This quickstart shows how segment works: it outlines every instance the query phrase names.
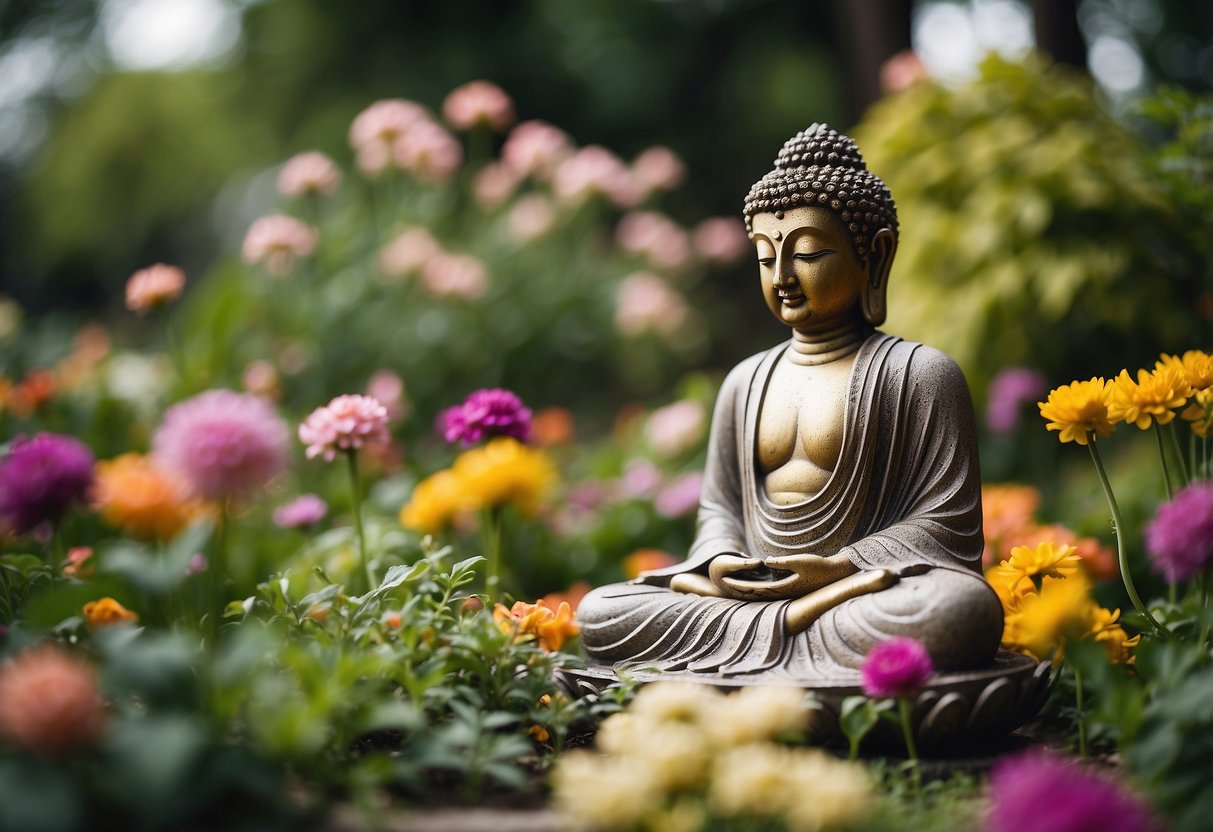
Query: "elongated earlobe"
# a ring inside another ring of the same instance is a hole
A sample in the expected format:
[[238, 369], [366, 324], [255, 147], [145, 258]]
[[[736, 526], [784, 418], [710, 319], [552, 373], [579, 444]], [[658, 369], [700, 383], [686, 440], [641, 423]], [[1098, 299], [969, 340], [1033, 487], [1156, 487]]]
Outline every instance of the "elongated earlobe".
[[867, 262], [867, 278], [861, 297], [862, 312], [866, 321], [873, 326], [881, 326], [887, 315], [887, 291], [889, 275], [897, 246], [897, 240], [891, 229], [885, 227], [875, 234], [871, 242]]

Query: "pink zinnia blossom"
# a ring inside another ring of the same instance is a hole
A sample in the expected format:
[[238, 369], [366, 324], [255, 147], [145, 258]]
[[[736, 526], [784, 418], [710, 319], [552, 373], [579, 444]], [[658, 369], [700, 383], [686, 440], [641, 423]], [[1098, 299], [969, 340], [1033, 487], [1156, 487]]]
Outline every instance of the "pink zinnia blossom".
[[627, 166], [612, 152], [604, 147], [592, 145], [579, 150], [556, 168], [553, 178], [553, 192], [559, 201], [569, 204], [579, 204], [596, 195], [604, 196], [617, 204], [632, 204], [635, 190]]
[[526, 243], [543, 236], [553, 227], [556, 217], [551, 201], [541, 194], [526, 194], [518, 199], [509, 213], [507, 222], [510, 234], [517, 242]]
[[380, 250], [377, 260], [379, 271], [384, 277], [394, 279], [402, 278], [422, 267], [428, 260], [441, 252], [441, 248], [428, 231], [420, 227], [413, 227], [400, 232]]
[[260, 218], [251, 225], [243, 241], [242, 254], [244, 261], [249, 264], [264, 263], [267, 272], [273, 277], [281, 277], [290, 273], [297, 258], [310, 256], [314, 250], [317, 239], [316, 231], [309, 225], [295, 218], [282, 214], [276, 214]]
[[514, 105], [508, 94], [497, 85], [485, 80], [474, 80], [452, 90], [443, 101], [443, 115], [451, 126], [460, 130], [469, 130], [478, 126], [483, 126], [494, 132], [501, 132], [515, 122]]
[[481, 297], [488, 289], [488, 274], [482, 262], [471, 255], [441, 252], [431, 257], [422, 269], [422, 285], [430, 294], [440, 297], [448, 297], [471, 300]]
[[521, 177], [512, 169], [501, 163], [494, 163], [485, 166], [476, 176], [473, 186], [473, 192], [477, 203], [485, 210], [491, 210], [497, 208], [512, 196], [521, 181]]
[[990, 807], [987, 817], [988, 828], [993, 832], [1147, 832], [1162, 828], [1143, 800], [1117, 784], [1051, 752], [1032, 751], [998, 761], [991, 774], [989, 783]]
[[94, 456], [88, 447], [73, 437], [50, 433], [40, 433], [31, 438], [17, 437], [10, 446], [8, 452], [0, 461], [0, 532], [7, 530], [23, 533], [30, 531], [43, 522], [57, 520], [73, 503], [83, 501], [93, 481]]
[[387, 411], [389, 422], [395, 422], [402, 418], [408, 407], [403, 380], [399, 374], [389, 369], [381, 369], [374, 372], [367, 383], [366, 394], [382, 403]]
[[686, 231], [667, 216], [654, 211], [632, 211], [622, 218], [616, 231], [616, 239], [622, 249], [630, 253], [642, 254], [653, 267], [666, 270], [679, 270], [688, 265], [691, 259], [690, 238]]
[[409, 172], [419, 180], [431, 183], [443, 183], [450, 179], [463, 163], [463, 149], [457, 139], [449, 132], [433, 122], [426, 122], [416, 125], [393, 145], [393, 158], [397, 166]]
[[694, 511], [699, 507], [703, 479], [702, 474], [696, 472], [680, 475], [658, 493], [654, 501], [654, 507], [659, 516], [671, 519], [681, 517]]
[[47, 644], [30, 649], [0, 665], [0, 732], [25, 750], [49, 756], [61, 755], [74, 749], [91, 746], [97, 742], [104, 730], [106, 713], [93, 667], [56, 646]]
[[349, 133], [349, 141], [356, 154], [356, 165], [366, 176], [376, 176], [391, 164], [396, 143], [416, 125], [430, 122], [430, 117], [425, 108], [414, 102], [398, 99], [377, 101], [358, 115], [352, 122]]
[[231, 496], [243, 496], [255, 492], [286, 468], [290, 434], [286, 424], [264, 398], [223, 389], [207, 390], [169, 408], [153, 437], [153, 454], [158, 465], [183, 477], [195, 494], [210, 499], [221, 500]]
[[1025, 404], [1034, 403], [1049, 390], [1047, 378], [1040, 371], [1023, 367], [1014, 367], [1000, 371], [991, 381], [987, 391], [988, 399], [986, 414], [987, 427], [994, 433], [1004, 435], [1014, 432], [1018, 425]]
[[638, 188], [646, 195], [653, 192], [673, 190], [681, 184], [685, 176], [686, 168], [680, 157], [669, 148], [662, 146], [655, 146], [647, 149], [634, 159], [631, 168], [631, 175]]
[[676, 456], [694, 447], [703, 435], [707, 420], [707, 414], [703, 405], [696, 400], [685, 399], [655, 410], [650, 416], [645, 427], [645, 433], [648, 443], [659, 456], [667, 458]]
[[279, 172], [277, 186], [280, 193], [287, 197], [296, 197], [314, 194], [330, 194], [336, 191], [340, 185], [342, 177], [340, 170], [331, 158], [317, 150], [295, 155], [285, 162]]
[[1162, 504], [1145, 530], [1146, 546], [1154, 571], [1163, 574], [1169, 582], [1175, 583], [1193, 577], [1213, 563], [1213, 481], [1204, 480], [1193, 483], [1176, 494], [1171, 502]]
[[911, 696], [923, 688], [934, 672], [933, 663], [925, 647], [917, 640], [906, 637], [896, 637], [879, 644], [871, 649], [861, 666], [862, 688], [865, 694], [872, 698], [897, 698]]
[[242, 383], [245, 390], [250, 393], [272, 400], [276, 400], [281, 396], [282, 392], [278, 371], [273, 364], [265, 360], [257, 360], [252, 362], [246, 367], [242, 377]]
[[559, 165], [573, 155], [574, 149], [571, 139], [565, 132], [545, 122], [532, 120], [517, 125], [508, 136], [501, 149], [502, 161], [521, 176], [532, 176], [541, 180], [550, 179]]
[[368, 396], [355, 394], [338, 396], [327, 405], [315, 409], [300, 426], [298, 430], [299, 439], [307, 446], [306, 455], [309, 460], [322, 455], [326, 461], [332, 461], [339, 451], [353, 452], [368, 444], [383, 445], [390, 441], [387, 429], [387, 410], [378, 400]]
[[714, 217], [703, 220], [693, 230], [693, 243], [698, 254], [706, 261], [722, 264], [729, 264], [738, 260], [751, 249], [751, 244], [741, 221], [731, 217]]
[[128, 309], [141, 315], [175, 300], [182, 294], [185, 283], [185, 274], [181, 268], [160, 263], [137, 271], [128, 280], [125, 290], [125, 304]]
[[513, 392], [500, 388], [476, 390], [468, 396], [462, 404], [449, 408], [440, 415], [437, 424], [438, 431], [448, 443], [461, 441], [463, 445], [468, 446], [487, 438], [503, 436], [513, 438], [523, 442], [530, 441], [532, 413]]
[[657, 467], [647, 460], [638, 459], [628, 462], [618, 483], [622, 496], [633, 499], [649, 496], [661, 483], [661, 473]]
[[641, 272], [628, 276], [621, 282], [617, 292], [615, 323], [619, 332], [627, 336], [637, 336], [649, 331], [655, 331], [667, 337], [677, 333], [688, 316], [688, 309], [682, 297], [668, 286], [658, 276]]
[[309, 526], [318, 522], [326, 516], [328, 509], [328, 505], [322, 498], [313, 493], [306, 493], [275, 509], [272, 516], [274, 524], [282, 528], [293, 528]]

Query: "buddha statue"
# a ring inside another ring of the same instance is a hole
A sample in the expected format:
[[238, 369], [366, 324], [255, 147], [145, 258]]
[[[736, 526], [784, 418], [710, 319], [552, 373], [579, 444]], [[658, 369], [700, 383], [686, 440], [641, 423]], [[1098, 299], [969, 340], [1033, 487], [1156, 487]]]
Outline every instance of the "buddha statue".
[[633, 583], [602, 586], [583, 599], [578, 611], [585, 651], [593, 664], [704, 679], [850, 684], [871, 647], [894, 636], [910, 636], [924, 643], [940, 673], [981, 668], [993, 663], [1004, 625], [1000, 602], [981, 574], [982, 519], [975, 421], [967, 385], [957, 365], [938, 350], [877, 331], [886, 316], [886, 289], [898, 241], [896, 209], [886, 185], [868, 170], [853, 140], [817, 123], [785, 143], [771, 171], [752, 187], [743, 207], [748, 232], [756, 248], [761, 292], [773, 316], [792, 331], [790, 340], [743, 361], [726, 376], [715, 405], [694, 543], [684, 563], [645, 573]]

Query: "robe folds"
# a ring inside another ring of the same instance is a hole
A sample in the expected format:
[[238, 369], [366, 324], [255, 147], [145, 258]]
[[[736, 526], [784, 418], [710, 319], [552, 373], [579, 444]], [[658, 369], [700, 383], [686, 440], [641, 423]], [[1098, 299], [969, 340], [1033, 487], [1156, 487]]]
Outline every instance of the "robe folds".
[[[685, 562], [643, 574], [635, 583], [603, 586], [584, 598], [578, 610], [584, 647], [592, 660], [628, 667], [724, 676], [749, 676], [805, 681], [855, 681], [857, 669], [871, 646], [900, 634], [923, 640], [941, 670], [976, 668], [992, 659], [1002, 634], [1002, 605], [979, 572], [983, 545], [979, 470], [972, 403], [962, 373], [951, 359], [932, 348], [876, 332], [860, 347], [852, 371], [845, 408], [842, 448], [834, 471], [821, 492], [798, 504], [780, 507], [768, 499], [754, 454], [759, 414], [767, 385], [788, 343], [746, 359], [725, 378], [714, 411], [695, 539]], [[785, 634], [784, 619], [788, 601], [745, 601], [690, 595], [668, 589], [672, 576], [685, 572], [706, 573], [710, 559], [725, 552], [760, 558], [787, 554], [846, 555], [859, 570], [931, 567], [927, 572], [904, 576], [891, 588], [842, 602], [798, 635]]]

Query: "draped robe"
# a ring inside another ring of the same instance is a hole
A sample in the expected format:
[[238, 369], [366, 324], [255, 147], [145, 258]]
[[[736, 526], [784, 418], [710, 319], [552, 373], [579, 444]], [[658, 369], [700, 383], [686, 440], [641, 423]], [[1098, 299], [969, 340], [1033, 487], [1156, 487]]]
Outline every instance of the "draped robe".
[[[782, 507], [768, 499], [755, 457], [758, 420], [766, 388], [787, 343], [754, 356], [734, 368], [722, 386], [714, 412], [695, 540], [684, 563], [643, 574], [635, 583], [603, 586], [584, 598], [578, 610], [586, 652], [593, 661], [692, 674], [851, 681], [870, 647], [897, 634], [921, 639], [943, 671], [976, 667], [992, 659], [1002, 634], [1002, 606], [979, 573], [982, 548], [980, 485], [973, 411], [964, 376], [952, 360], [935, 349], [876, 332], [860, 347], [852, 371], [845, 408], [842, 448], [833, 473], [820, 492], [799, 503]], [[848, 600], [828, 611], [801, 634], [786, 635], [784, 621], [788, 601], [745, 601], [680, 593], [667, 588], [673, 575], [686, 572], [706, 573], [710, 559], [726, 552], [761, 558], [787, 554], [846, 555], [859, 570], [929, 567], [927, 572], [905, 576], [889, 589]]]

